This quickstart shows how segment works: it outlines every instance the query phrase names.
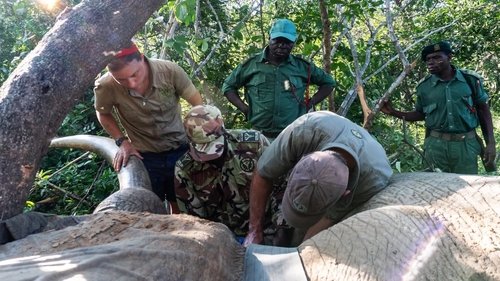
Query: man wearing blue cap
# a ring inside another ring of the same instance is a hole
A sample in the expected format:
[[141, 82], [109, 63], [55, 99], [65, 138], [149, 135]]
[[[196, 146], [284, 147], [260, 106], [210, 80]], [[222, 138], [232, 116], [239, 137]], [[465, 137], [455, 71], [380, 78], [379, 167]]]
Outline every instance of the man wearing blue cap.
[[[432, 168], [447, 172], [466, 174], [478, 174], [478, 168], [477, 157], [481, 156], [486, 171], [496, 171], [495, 159], [496, 153], [491, 112], [488, 105], [488, 96], [482, 84], [482, 78], [476, 73], [468, 70], [460, 69], [451, 64], [452, 52], [450, 44], [442, 41], [425, 47], [421, 53], [421, 58], [425, 63], [431, 75], [423, 79], [417, 86], [417, 99], [415, 110], [410, 112], [402, 112], [393, 109], [390, 103], [386, 103], [380, 110], [386, 114], [408, 121], [424, 121], [427, 132], [424, 145], [426, 161]], [[482, 140], [476, 135], [476, 129], [480, 125], [487, 147], [482, 146]]]
[[[222, 91], [231, 103], [244, 113], [254, 129], [261, 131], [268, 139], [272, 140], [288, 125], [300, 116], [304, 114], [312, 107], [327, 97], [335, 85], [334, 79], [324, 71], [313, 64], [291, 53], [298, 36], [294, 23], [287, 19], [277, 19], [273, 24], [270, 30], [270, 38], [269, 45], [260, 53], [250, 58], [236, 68], [224, 82]], [[310, 84], [318, 85], [318, 90], [310, 99], [308, 91]], [[237, 90], [244, 87], [244, 101], [240, 96]]]

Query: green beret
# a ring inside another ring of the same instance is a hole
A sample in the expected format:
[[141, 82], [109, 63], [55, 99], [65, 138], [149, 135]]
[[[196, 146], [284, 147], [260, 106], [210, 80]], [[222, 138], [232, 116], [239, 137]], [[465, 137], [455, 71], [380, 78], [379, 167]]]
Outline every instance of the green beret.
[[444, 41], [443, 41], [424, 47], [422, 50], [421, 54], [421, 58], [424, 62], [425, 60], [427, 55], [428, 55], [435, 52], [444, 52], [445, 54], [449, 54], [453, 53], [451, 47], [449, 43]]

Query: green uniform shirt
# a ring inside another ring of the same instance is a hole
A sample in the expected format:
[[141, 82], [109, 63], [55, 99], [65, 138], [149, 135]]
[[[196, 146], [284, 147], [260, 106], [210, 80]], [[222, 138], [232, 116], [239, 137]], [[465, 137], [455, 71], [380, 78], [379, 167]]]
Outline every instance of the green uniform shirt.
[[249, 106], [249, 110], [248, 119], [254, 128], [263, 132], [270, 133], [279, 133], [289, 124], [306, 112], [304, 100], [304, 95], [308, 81], [308, 73], [310, 73], [310, 83], [308, 84], [335, 86], [335, 82], [332, 77], [321, 69], [297, 56], [292, 55], [284, 62], [278, 66], [273, 65], [268, 62], [266, 58], [267, 47], [263, 52], [249, 59], [244, 63], [239, 65], [224, 82], [221, 92], [226, 93], [231, 90], [237, 92], [239, 88], [245, 87], [245, 98]]
[[435, 75], [431, 75], [421, 82], [417, 87], [417, 95], [416, 110], [425, 115], [425, 126], [429, 129], [449, 133], [464, 133], [475, 129], [478, 125], [478, 119], [476, 114], [473, 110], [474, 104], [482, 103], [487, 101], [488, 96], [481, 83], [477, 83], [479, 84], [477, 96], [473, 99], [472, 91], [461, 71], [456, 69], [455, 77], [449, 81], [443, 81]]
[[347, 119], [329, 111], [317, 111], [302, 116], [295, 121], [280, 134], [265, 151], [258, 162], [257, 168], [260, 175], [268, 179], [275, 179], [287, 173], [304, 156], [315, 151], [322, 151], [334, 148], [340, 148], [351, 154], [355, 161], [355, 168], [350, 173], [348, 187], [352, 192], [348, 195], [343, 197], [327, 212], [327, 216], [331, 218], [342, 216], [347, 212], [361, 203], [366, 201], [379, 191], [385, 188], [392, 173], [392, 169], [382, 146], [363, 128]]
[[175, 149], [187, 141], [181, 117], [181, 109], [179, 101], [180, 97], [187, 99], [196, 94], [197, 90], [183, 69], [173, 62], [161, 60], [147, 59], [152, 79], [152, 90], [143, 96], [121, 85], [108, 73], [99, 78], [95, 83], [95, 108], [98, 112], [109, 114], [115, 109], [120, 122], [134, 146], [141, 152], [161, 152]]
[[229, 136], [226, 136], [227, 146], [223, 161], [197, 162], [187, 153], [177, 161], [175, 169], [175, 188], [180, 210], [185, 213], [198, 216], [206, 219], [223, 223], [238, 235], [245, 235], [248, 230], [248, 215], [250, 185], [253, 173], [257, 162], [263, 151], [269, 144], [268, 140], [259, 132], [254, 130], [228, 130]]

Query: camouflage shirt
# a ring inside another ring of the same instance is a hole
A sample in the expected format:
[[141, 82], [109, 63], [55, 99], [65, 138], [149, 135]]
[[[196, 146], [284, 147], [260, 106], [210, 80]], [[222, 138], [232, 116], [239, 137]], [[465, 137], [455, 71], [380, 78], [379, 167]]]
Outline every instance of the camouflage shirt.
[[195, 161], [188, 152], [177, 161], [175, 169], [175, 188], [177, 199], [181, 212], [186, 213], [222, 223], [229, 227], [237, 235], [245, 235], [248, 230], [249, 189], [253, 173], [257, 162], [265, 147], [269, 145], [268, 141], [260, 132], [253, 130], [227, 130], [225, 136], [226, 150], [220, 159], [204, 162]]

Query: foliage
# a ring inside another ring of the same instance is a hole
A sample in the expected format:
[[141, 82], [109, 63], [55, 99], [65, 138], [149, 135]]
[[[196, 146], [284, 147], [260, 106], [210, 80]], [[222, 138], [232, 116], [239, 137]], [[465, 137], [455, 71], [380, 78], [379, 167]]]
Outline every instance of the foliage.
[[[267, 1], [235, 0], [169, 0], [151, 18], [135, 38], [148, 56], [169, 59], [179, 63], [193, 79], [207, 102], [216, 104], [223, 110], [227, 127], [249, 127], [243, 116], [229, 104], [220, 91], [222, 83], [234, 67], [262, 49], [267, 44], [269, 28], [274, 18], [288, 17], [298, 25], [299, 37], [293, 52], [302, 55], [322, 66], [322, 24], [318, 2], [313, 0], [271, 0]], [[485, 77], [485, 84], [490, 94], [490, 103], [495, 117], [500, 112], [499, 89], [500, 81], [499, 44], [500, 30], [497, 25], [500, 18], [499, 4], [488, 0], [415, 0], [411, 1], [391, 1], [395, 33], [409, 61], [417, 60], [417, 65], [390, 97], [396, 108], [407, 110], [413, 109], [415, 85], [428, 73], [419, 59], [420, 49], [431, 42], [445, 39], [451, 42], [455, 50], [454, 63], [459, 66], [475, 70]], [[377, 72], [363, 83], [367, 101], [372, 108], [401, 72], [403, 67], [385, 26], [386, 18], [383, 0], [326, 0], [332, 34], [332, 45], [336, 43], [331, 62], [331, 72], [339, 84], [336, 90], [335, 103], [338, 108], [354, 84], [355, 77], [354, 50], [360, 65], [367, 64], [363, 79]], [[91, 212], [93, 206], [113, 191], [117, 187], [116, 177], [108, 164], [95, 155], [69, 150], [52, 149], [48, 153], [38, 174], [27, 208], [66, 214]], [[44, 11], [36, 2], [28, 0], [4, 0], [0, 4], [0, 82], [4, 82], [8, 75], [27, 53], [32, 50], [56, 19], [56, 12]], [[422, 123], [406, 124], [405, 128], [402, 121], [379, 114], [371, 131], [386, 149], [395, 172], [418, 171], [425, 169], [417, 150], [422, 148], [424, 137]], [[95, 117], [92, 92], [90, 88], [82, 100], [65, 119], [58, 132], [61, 136], [79, 134], [105, 135]], [[362, 123], [363, 115], [359, 102], [354, 102], [346, 116], [357, 123]], [[370, 29], [367, 22], [381, 29], [371, 42]], [[348, 27], [354, 40], [353, 47], [343, 34]], [[70, 197], [70, 194], [85, 199], [89, 204]], [[80, 160], [65, 167], [67, 163], [83, 155]], [[500, 127], [500, 119], [496, 117], [495, 128]], [[78, 1], [67, 1], [68, 5], [75, 5]], [[53, 185], [62, 188], [67, 192], [58, 191]], [[52, 203], [43, 204], [56, 197]], [[189, 108], [184, 102], [183, 109]], [[497, 129], [496, 140], [500, 136]], [[439, 32], [431, 33], [442, 27]]]

